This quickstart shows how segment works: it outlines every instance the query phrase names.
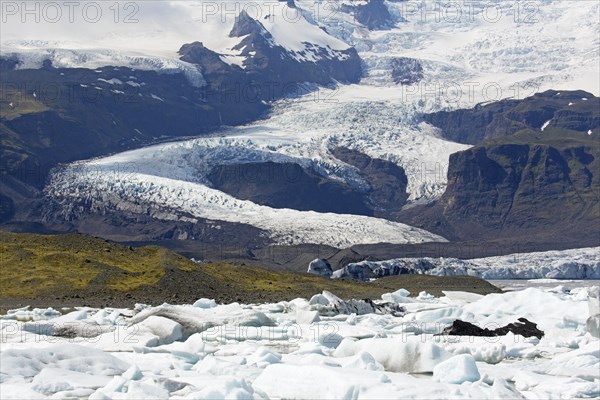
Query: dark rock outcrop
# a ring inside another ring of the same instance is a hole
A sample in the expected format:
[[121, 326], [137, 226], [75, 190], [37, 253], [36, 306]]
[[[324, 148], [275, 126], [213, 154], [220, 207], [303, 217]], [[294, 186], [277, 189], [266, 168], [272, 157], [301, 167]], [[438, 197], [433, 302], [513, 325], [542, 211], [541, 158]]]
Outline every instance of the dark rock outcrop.
[[380, 30], [392, 28], [394, 22], [393, 18], [383, 0], [367, 0], [362, 4], [353, 5], [341, 4], [340, 11], [353, 15], [355, 20], [370, 30]]
[[565, 142], [563, 148], [541, 143], [521, 144], [507, 144], [480, 146], [451, 155], [448, 176], [448, 185], [445, 193], [436, 204], [409, 210], [403, 217], [420, 226], [425, 226], [454, 240], [497, 239], [503, 237], [530, 239], [535, 237], [548, 241], [577, 243], [581, 246], [595, 246], [599, 244], [600, 210], [600, 150], [594, 143]]
[[194, 43], [185, 44], [179, 49], [180, 59], [184, 61], [202, 66], [202, 73], [211, 76], [226, 73], [230, 73], [234, 70], [241, 72], [241, 68], [230, 65], [224, 62], [219, 54], [205, 47], [202, 42], [192, 42]]
[[0, 223], [8, 221], [14, 216], [14, 202], [10, 197], [6, 196], [0, 194]]
[[544, 332], [538, 328], [536, 324], [524, 318], [519, 318], [517, 322], [511, 323], [502, 327], [491, 330], [487, 328], [481, 328], [471, 323], [460, 320], [455, 320], [451, 326], [445, 328], [440, 335], [463, 336], [474, 336], [487, 337], [504, 336], [510, 332], [516, 335], [520, 335], [524, 337], [536, 337], [540, 339], [544, 336]]
[[356, 189], [342, 182], [319, 175], [310, 168], [291, 163], [263, 162], [214, 166], [207, 176], [213, 187], [237, 198], [276, 208], [289, 208], [305, 211], [329, 212], [384, 217], [388, 217], [399, 211], [406, 203], [408, 196], [406, 191], [407, 179], [403, 169], [392, 162], [372, 158], [362, 153], [344, 148], [337, 148], [331, 151], [335, 157], [357, 168], [359, 174], [369, 185], [368, 190]]
[[332, 154], [338, 159], [348, 164], [358, 168], [359, 174], [369, 185], [368, 200], [370, 208], [374, 210], [373, 216], [389, 218], [399, 211], [405, 205], [408, 198], [407, 187], [408, 183], [408, 179], [403, 168], [389, 161], [373, 158], [363, 153], [343, 147], [339, 147], [332, 150]]
[[0, 57], [0, 71], [3, 71], [14, 70], [19, 63], [18, 59], [14, 57]]
[[372, 215], [373, 211], [367, 206], [364, 194], [343, 183], [320, 176], [311, 170], [294, 163], [261, 162], [257, 163], [226, 165], [217, 165], [208, 173], [208, 178], [214, 188], [229, 194], [239, 199], [250, 200], [255, 203], [276, 208], [289, 208], [305, 211], [331, 212], [364, 215]]
[[[447, 190], [436, 203], [407, 210], [400, 216], [402, 221], [430, 230], [452, 240], [496, 240], [500, 239], [523, 240], [555, 245], [598, 246], [600, 241], [600, 134], [598, 127], [600, 120], [600, 100], [584, 92], [559, 92], [549, 91], [521, 101], [505, 101], [454, 113], [446, 113], [442, 125], [446, 136], [466, 142], [475, 142], [488, 138], [493, 138], [465, 151], [452, 154], [449, 161]], [[561, 109], [565, 101], [573, 104]], [[543, 132], [540, 127], [550, 120]]]
[[553, 128], [567, 129], [586, 133], [590, 130], [598, 130], [600, 126], [600, 99], [592, 94], [584, 91], [561, 91], [549, 90], [521, 100], [503, 100], [487, 104], [479, 105], [472, 109], [464, 109], [452, 111], [443, 111], [424, 115], [424, 120], [441, 129], [443, 136], [450, 140], [467, 144], [478, 144], [486, 140], [506, 137], [526, 129], [534, 130], [540, 132], [542, 127], [550, 132]]

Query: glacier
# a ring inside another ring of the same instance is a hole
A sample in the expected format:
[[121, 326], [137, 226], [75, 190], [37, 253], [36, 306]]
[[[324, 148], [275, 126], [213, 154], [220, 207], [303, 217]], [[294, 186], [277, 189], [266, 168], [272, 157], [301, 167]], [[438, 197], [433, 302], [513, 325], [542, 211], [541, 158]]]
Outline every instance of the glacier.
[[[584, 89], [598, 94], [599, 81], [597, 76], [599, 27], [588, 16], [600, 14], [599, 5], [590, 1], [573, 8], [568, 2], [550, 1], [536, 3], [535, 21], [524, 20], [531, 12], [518, 14], [513, 3], [493, 3], [503, 17], [493, 21], [486, 19], [484, 5], [475, 5], [473, 18], [428, 18], [423, 15], [429, 3], [415, 0], [386, 3], [392, 15], [402, 15], [407, 22], [398, 22], [391, 30], [369, 31], [343, 12], [319, 13], [323, 3], [309, 0], [295, 2], [303, 16], [302, 23], [277, 26], [277, 20], [265, 22], [274, 38], [293, 52], [302, 47], [292, 38], [305, 33], [319, 45], [334, 50], [354, 46], [364, 62], [364, 76], [360, 84], [303, 89], [294, 97], [273, 102], [271, 112], [265, 119], [240, 127], [225, 128], [211, 136], [162, 144], [99, 159], [81, 162], [55, 172], [46, 193], [65, 203], [91, 202], [97, 210], [115, 208], [138, 212], [149, 207], [164, 218], [181, 219], [188, 201], [196, 205], [196, 215], [217, 220], [244, 222], [265, 229], [281, 243], [318, 243], [347, 246], [352, 244], [383, 242], [401, 243], [443, 239], [416, 229], [368, 218], [269, 209], [237, 200], [210, 188], [206, 175], [214, 163], [236, 164], [260, 161], [295, 162], [324, 176], [342, 181], [356, 188], [365, 187], [355, 169], [332, 156], [329, 149], [341, 146], [362, 152], [372, 157], [391, 161], [404, 168], [408, 177], [408, 206], [432, 202], [445, 191], [449, 155], [469, 147], [442, 139], [436, 129], [419, 121], [419, 113], [466, 107], [507, 97], [522, 98], [547, 89]], [[93, 31], [90, 43], [114, 43], [113, 51], [125, 54], [133, 47], [142, 54], [172, 60], [171, 64], [158, 62], [158, 68], [187, 68], [173, 53], [186, 41], [202, 39], [208, 47], [235, 58], [235, 54], [226, 52], [236, 44], [226, 34], [232, 21], [223, 24], [213, 18], [201, 24], [198, 20], [202, 2], [166, 2], [151, 9], [180, 18], [181, 29], [166, 32], [140, 24], [135, 31], [120, 27], [109, 39]], [[391, 75], [391, 60], [395, 57], [411, 57], [423, 65], [423, 81], [408, 86], [396, 85]], [[11, 45], [10, 50], [40, 48], [18, 37], [2, 39]], [[56, 40], [50, 47], [72, 48], [76, 55], [82, 45]], [[99, 56], [69, 57], [71, 67], [81, 60], [113, 55], [100, 51]], [[313, 227], [289, 223], [291, 218], [311, 220]], [[257, 216], [257, 210], [268, 213], [270, 223]], [[319, 240], [317, 231], [331, 233], [331, 237]], [[84, 169], [95, 173], [74, 174], [69, 171]], [[134, 206], [137, 201], [148, 202], [146, 206]]]
[[555, 251], [524, 253], [517, 253], [509, 255], [464, 260], [453, 258], [400, 258], [383, 261], [364, 261], [357, 263], [351, 263], [341, 269], [334, 271], [330, 278], [350, 278], [366, 280], [384, 276], [404, 274], [423, 274], [441, 276], [457, 276], [466, 275], [480, 277], [487, 280], [531, 279], [600, 279], [600, 247]]

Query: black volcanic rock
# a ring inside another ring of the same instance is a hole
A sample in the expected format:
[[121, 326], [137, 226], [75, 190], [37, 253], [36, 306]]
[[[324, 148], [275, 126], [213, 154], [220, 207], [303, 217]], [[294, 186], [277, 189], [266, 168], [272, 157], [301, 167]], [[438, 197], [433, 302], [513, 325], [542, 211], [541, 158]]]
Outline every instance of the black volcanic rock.
[[510, 136], [521, 130], [528, 129], [540, 131], [544, 124], [549, 122], [546, 128], [563, 128], [583, 132], [600, 128], [600, 99], [592, 94], [584, 91], [561, 91], [549, 90], [521, 100], [503, 100], [483, 105], [479, 105], [472, 109], [464, 109], [452, 111], [443, 111], [424, 115], [424, 120], [441, 129], [444, 137], [450, 140], [466, 144], [477, 144], [486, 140]]
[[460, 320], [455, 320], [451, 326], [444, 328], [441, 334], [443, 335], [460, 336], [470, 336], [489, 337], [504, 336], [510, 332], [516, 335], [520, 335], [524, 337], [536, 337], [540, 339], [544, 336], [544, 332], [538, 328], [536, 324], [524, 318], [519, 318], [516, 323], [511, 323], [501, 327], [491, 330], [487, 328], [481, 328], [471, 323]]
[[405, 57], [396, 57], [391, 60], [392, 72], [392, 77], [395, 83], [403, 85], [411, 85], [420, 82], [424, 78], [423, 67], [419, 60]]
[[366, 0], [365, 4], [350, 5], [346, 4], [342, 4], [340, 10], [343, 12], [348, 13], [353, 15], [355, 20], [370, 30], [380, 29], [379, 30], [392, 28], [393, 24], [393, 19], [388, 9], [383, 0]]

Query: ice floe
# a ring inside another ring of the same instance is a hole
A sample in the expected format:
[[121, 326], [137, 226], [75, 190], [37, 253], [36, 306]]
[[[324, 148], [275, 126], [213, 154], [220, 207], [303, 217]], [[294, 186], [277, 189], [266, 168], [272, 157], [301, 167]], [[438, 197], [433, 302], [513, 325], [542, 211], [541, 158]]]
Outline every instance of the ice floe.
[[[597, 397], [600, 393], [600, 341], [590, 330], [590, 318], [596, 315], [597, 285], [568, 291], [535, 288], [483, 296], [462, 292], [447, 292], [446, 296], [436, 297], [423, 292], [414, 298], [402, 288], [361, 305], [326, 292], [313, 297], [266, 304], [220, 304], [210, 299], [201, 299], [193, 305], [137, 306], [133, 309], [110, 309], [78, 308], [61, 316], [59, 312], [32, 311], [28, 308], [13, 310], [1, 319], [0, 386], [1, 398], [180, 399], [264, 399], [461, 398], [493, 399]], [[511, 332], [495, 337], [457, 336], [440, 334], [458, 318], [484, 328], [496, 328], [525, 317], [544, 330], [544, 337], [524, 337]], [[16, 314], [29, 316], [29, 322], [15, 319]], [[97, 336], [85, 335], [91, 328], [98, 332]], [[403, 309], [402, 313], [394, 312], [390, 304]]]

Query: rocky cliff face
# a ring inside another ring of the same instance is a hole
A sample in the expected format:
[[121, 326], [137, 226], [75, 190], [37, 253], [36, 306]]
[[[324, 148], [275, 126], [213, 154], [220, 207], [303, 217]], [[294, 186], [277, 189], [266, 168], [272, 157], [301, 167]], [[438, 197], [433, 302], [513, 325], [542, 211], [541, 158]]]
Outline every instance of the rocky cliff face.
[[546, 240], [585, 245], [598, 245], [600, 221], [600, 153], [597, 140], [566, 140], [562, 143], [514, 143], [481, 145], [452, 155], [448, 175], [449, 180], [446, 192], [435, 205], [411, 211], [411, 220], [456, 239], [471, 240], [505, 238], [521, 238]]
[[408, 210], [401, 218], [456, 240], [526, 240], [540, 243], [578, 246], [583, 245], [598, 246], [600, 241], [600, 98], [583, 91], [554, 91], [550, 90], [521, 100], [505, 100], [469, 109], [425, 115], [424, 119], [441, 129], [442, 135], [452, 140], [477, 145], [469, 150], [453, 154], [450, 158], [447, 190], [435, 204]]
[[334, 148], [331, 153], [338, 159], [357, 168], [358, 174], [366, 184], [366, 188], [355, 188], [337, 180], [321, 176], [310, 168], [293, 163], [282, 163], [268, 162], [225, 165], [215, 165], [208, 176], [213, 187], [237, 198], [276, 208], [289, 208], [298, 210], [363, 215], [390, 218], [405, 205], [408, 197], [406, 190], [407, 178], [403, 169], [395, 164], [385, 160], [372, 158], [362, 153], [345, 148]]
[[545, 92], [536, 94], [523, 100], [504, 100], [484, 105], [479, 105], [472, 109], [466, 109], [451, 111], [445, 111], [424, 115], [424, 120], [441, 129], [444, 136], [450, 140], [466, 144], [477, 144], [487, 140], [509, 136], [525, 129], [537, 130], [541, 132], [548, 128], [560, 128], [583, 132], [600, 129], [600, 98], [584, 91], [558, 91], [550, 90]]
[[259, 163], [228, 165], [218, 165], [213, 168], [208, 176], [213, 187], [240, 199], [275, 208], [289, 208], [304, 211], [331, 212], [335, 213], [365, 215], [373, 215], [373, 211], [369, 207], [365, 194], [343, 183], [320, 176], [309, 169], [294, 163], [284, 163], [265, 162]]
[[403, 168], [391, 162], [384, 160], [370, 157], [360, 152], [341, 147], [332, 150], [332, 154], [337, 158], [342, 161], [357, 168], [362, 179], [368, 184], [369, 188], [366, 194], [366, 201], [372, 211], [372, 215], [379, 217], [393, 219], [395, 214], [406, 204], [408, 197], [407, 189], [408, 179]]

